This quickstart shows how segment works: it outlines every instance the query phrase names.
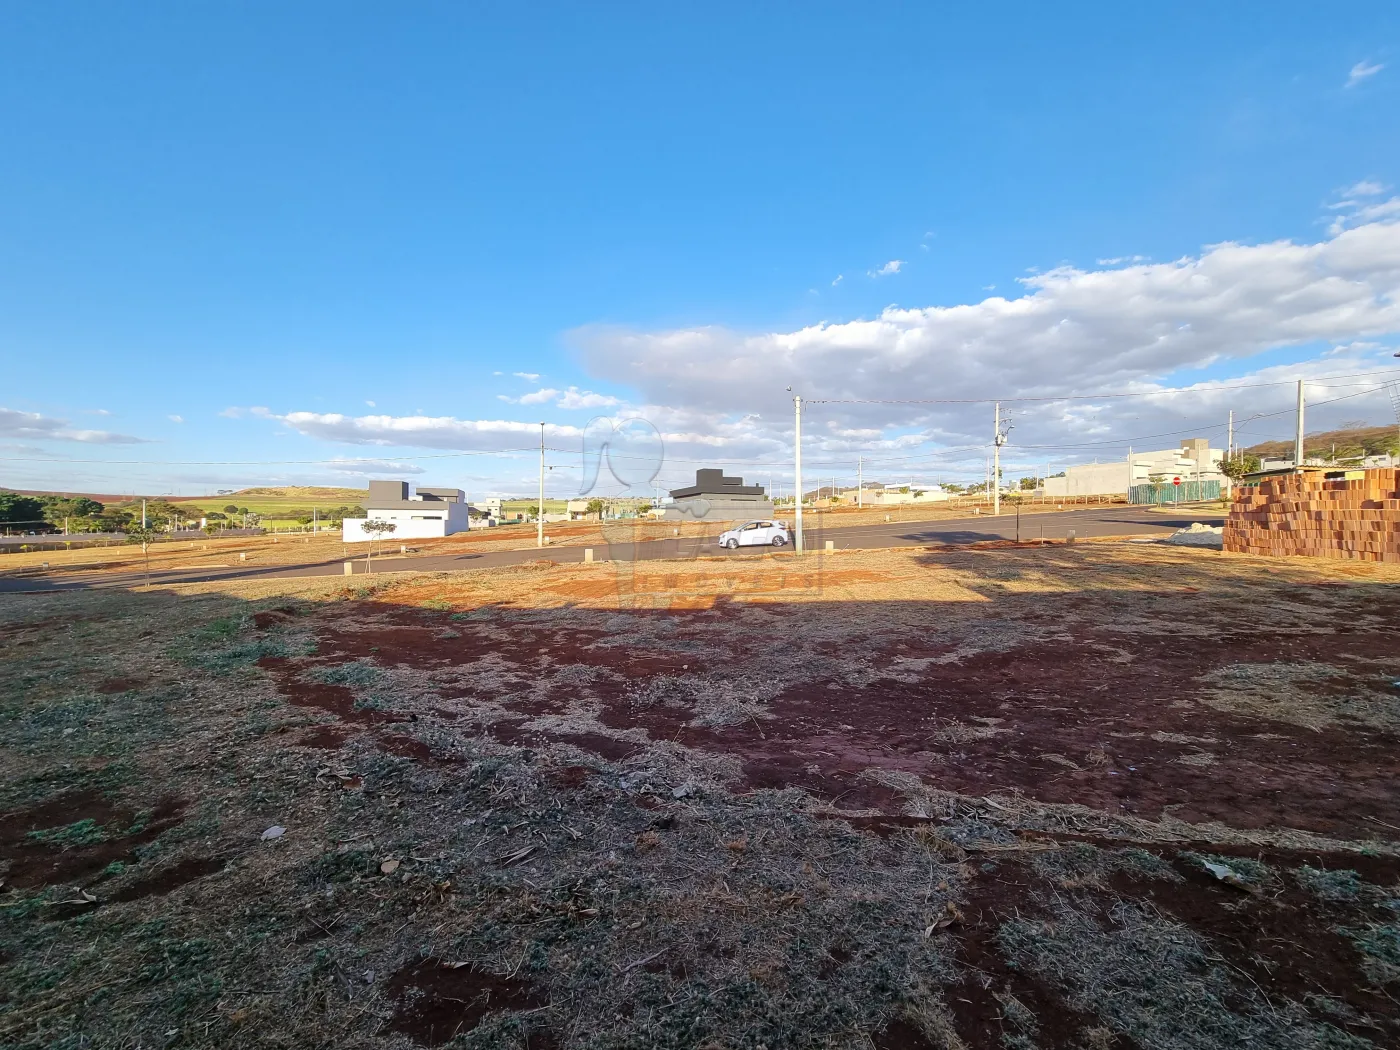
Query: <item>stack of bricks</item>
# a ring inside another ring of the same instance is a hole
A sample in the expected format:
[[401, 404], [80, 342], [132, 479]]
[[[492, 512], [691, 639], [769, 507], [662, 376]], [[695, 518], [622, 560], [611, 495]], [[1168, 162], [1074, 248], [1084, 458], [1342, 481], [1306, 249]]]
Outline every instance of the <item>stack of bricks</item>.
[[1342, 477], [1326, 478], [1322, 470], [1280, 476], [1262, 481], [1258, 486], [1239, 486], [1223, 535], [1224, 550], [1239, 553], [1279, 556], [1294, 555], [1400, 563], [1400, 470], [1393, 469], [1347, 470]]

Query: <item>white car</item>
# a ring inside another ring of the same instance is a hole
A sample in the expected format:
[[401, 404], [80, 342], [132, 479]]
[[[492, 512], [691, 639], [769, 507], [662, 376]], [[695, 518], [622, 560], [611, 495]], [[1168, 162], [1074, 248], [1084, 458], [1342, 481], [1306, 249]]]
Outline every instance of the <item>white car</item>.
[[771, 520], [754, 520], [720, 534], [717, 542], [722, 548], [735, 549], [741, 546], [768, 546], [781, 547], [789, 543], [789, 533], [787, 527], [783, 522]]

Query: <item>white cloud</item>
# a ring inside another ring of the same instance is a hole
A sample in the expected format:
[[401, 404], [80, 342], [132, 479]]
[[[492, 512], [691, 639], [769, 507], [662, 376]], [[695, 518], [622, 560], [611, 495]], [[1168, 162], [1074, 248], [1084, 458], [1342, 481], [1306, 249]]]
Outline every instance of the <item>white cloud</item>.
[[541, 388], [515, 399], [515, 403], [523, 405], [543, 404], [552, 400], [561, 392], [552, 388]]
[[98, 408], [100, 409], [87, 410], [87, 414], [91, 414], [101, 416], [110, 416], [113, 414], [109, 410]]
[[557, 404], [559, 408], [571, 410], [615, 407], [621, 403], [618, 398], [589, 391], [581, 391], [576, 387], [572, 386], [558, 398]]
[[[1229, 374], [1247, 374], [1249, 357], [1277, 347], [1373, 340], [1400, 331], [1400, 221], [1374, 221], [1341, 229], [1318, 243], [1217, 244], [1180, 261], [1087, 271], [1063, 267], [1022, 279], [1024, 295], [955, 306], [886, 310], [872, 319], [749, 334], [712, 326], [651, 332], [589, 327], [573, 334], [592, 375], [640, 390], [646, 407], [636, 409], [674, 438], [701, 446], [706, 433], [722, 448], [754, 456], [789, 453], [792, 387], [808, 399], [1048, 397], [1127, 389], [1153, 392], [1180, 385], [1173, 374], [1236, 361]], [[1231, 406], [1243, 414], [1286, 406], [1288, 391], [1218, 391], [1219, 383], [1199, 385], [1190, 397], [1163, 392], [1146, 399], [1022, 406], [1016, 440], [1061, 445], [1155, 434], [1221, 420]], [[851, 432], [876, 427], [893, 441], [910, 436], [943, 444], [984, 443], [991, 424], [988, 405], [813, 405], [814, 420], [832, 420]], [[1388, 354], [1358, 348], [1345, 354], [1253, 374], [1281, 378], [1393, 367]], [[815, 437], [813, 455], [842, 455], [856, 447], [837, 430]]]
[[175, 414], [170, 414], [167, 418], [174, 423], [181, 424], [185, 423], [185, 419], [181, 415]]
[[369, 407], [377, 407], [375, 401], [366, 399], [364, 403]]
[[844, 278], [844, 274], [838, 274], [834, 280], [832, 280], [831, 285], [834, 287], [838, 285], [842, 282]]
[[1364, 61], [1359, 61], [1351, 69], [1345, 87], [1350, 88], [1382, 71], [1384, 67], [1383, 63], [1369, 64]]
[[541, 377], [539, 373], [517, 372], [511, 373], [516, 377], [532, 382], [537, 382]]
[[8, 438], [43, 439], [67, 441], [94, 444], [130, 444], [145, 443], [147, 439], [121, 434], [97, 430], [71, 428], [66, 420], [0, 407], [0, 437]]
[[1348, 197], [1329, 205], [1329, 209], [1337, 213], [1329, 226], [1329, 233], [1334, 236], [1349, 228], [1372, 223], [1392, 221], [1400, 217], [1400, 197], [1392, 197], [1383, 201], [1372, 200], [1367, 202]]
[[[532, 392], [561, 408], [607, 407], [618, 417], [641, 416], [660, 429], [668, 459], [659, 482], [674, 488], [705, 464], [781, 478], [791, 460], [792, 387], [808, 398], [804, 445], [814, 473], [853, 473], [857, 451], [866, 456], [867, 477], [978, 477], [991, 428], [990, 404], [831, 404], [832, 399], [1004, 398], [1003, 410], [1017, 425], [1007, 455], [1008, 470], [1027, 474], [1046, 465], [1172, 446], [1178, 438], [1200, 433], [1219, 445], [1231, 409], [1245, 443], [1289, 433], [1293, 379], [1396, 367], [1387, 347], [1400, 329], [1400, 218], [1360, 222], [1349, 213], [1346, 226], [1313, 243], [1217, 244], [1178, 261], [1086, 270], [1064, 267], [1024, 278], [1017, 297], [994, 296], [963, 305], [886, 310], [871, 318], [784, 331], [741, 333], [714, 326], [655, 332], [596, 327], [572, 333], [591, 376], [636, 392], [631, 402], [576, 387]], [[535, 422], [296, 412], [276, 417], [292, 430], [327, 441], [390, 446], [480, 450], [531, 449], [540, 435]], [[1388, 405], [1380, 389], [1313, 386], [1310, 402], [1358, 392], [1354, 399], [1309, 410], [1310, 430], [1344, 418], [1388, 418]], [[1251, 358], [1275, 348], [1317, 346], [1307, 361], [1258, 367]], [[1014, 402], [1017, 397], [1062, 398], [1096, 391], [1138, 391], [1146, 397]], [[581, 446], [581, 428], [550, 424], [546, 436], [558, 448]], [[1235, 379], [1191, 383], [1178, 377], [1211, 365]], [[1245, 380], [1280, 384], [1253, 390], [1232, 385]], [[554, 485], [572, 476], [562, 468]]]
[[877, 270], [868, 271], [868, 275], [872, 278], [896, 274], [899, 273], [904, 264], [903, 260], [895, 259], [889, 261]]
[[[371, 415], [354, 417], [341, 414], [297, 411], [276, 417], [288, 427], [305, 435], [331, 441], [388, 446], [439, 448], [453, 450], [498, 450], [530, 446], [539, 439], [539, 423], [498, 420], [465, 420], [449, 417]], [[548, 424], [545, 430], [547, 438], [579, 438], [581, 430], [573, 426]]]
[[218, 415], [225, 418], [236, 419], [242, 418], [245, 410], [237, 406], [229, 406], [219, 412]]
[[1363, 179], [1352, 186], [1342, 191], [1344, 197], [1361, 197], [1378, 196], [1388, 188], [1378, 181], [1373, 179]]
[[339, 457], [326, 462], [326, 466], [335, 473], [357, 476], [380, 475], [419, 475], [425, 473], [425, 468], [414, 463], [382, 459]]

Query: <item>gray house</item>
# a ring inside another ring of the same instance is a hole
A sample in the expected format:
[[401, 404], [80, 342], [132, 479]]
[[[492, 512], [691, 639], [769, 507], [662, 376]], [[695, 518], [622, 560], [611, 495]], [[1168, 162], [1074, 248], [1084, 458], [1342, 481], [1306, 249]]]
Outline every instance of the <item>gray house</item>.
[[721, 469], [703, 468], [696, 471], [695, 484], [669, 491], [674, 502], [665, 509], [664, 520], [678, 521], [685, 520], [729, 521], [773, 517], [774, 509], [763, 487], [758, 485], [744, 485], [742, 477], [726, 477]]

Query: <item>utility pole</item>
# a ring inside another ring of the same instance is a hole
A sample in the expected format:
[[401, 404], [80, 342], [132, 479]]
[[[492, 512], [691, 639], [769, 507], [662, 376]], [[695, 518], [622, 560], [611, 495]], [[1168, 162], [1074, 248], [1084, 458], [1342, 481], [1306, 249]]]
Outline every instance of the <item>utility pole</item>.
[[147, 527], [147, 522], [146, 499], [142, 498], [142, 526], [143, 532]]
[[1304, 456], [1304, 418], [1305, 402], [1304, 381], [1300, 379], [1297, 384], [1296, 431], [1295, 437], [1294, 466], [1296, 470], [1302, 467]]
[[539, 500], [537, 510], [537, 547], [543, 548], [544, 532], [544, 487], [545, 465], [545, 423], [541, 421], [539, 472]]
[[858, 455], [858, 508], [863, 509], [863, 457]]
[[1226, 459], [1233, 457], [1233, 410], [1230, 410], [1228, 419], [1227, 430], [1227, 440]]
[[993, 514], [999, 516], [1000, 500], [1000, 452], [1002, 445], [1006, 442], [1008, 434], [1002, 431], [1000, 423], [1000, 405], [996, 402], [994, 418], [994, 464], [992, 474], [993, 496]]
[[796, 530], [795, 549], [798, 554], [804, 553], [802, 494], [801, 449], [801, 410], [802, 400], [800, 395], [794, 395], [795, 417], [795, 503], [796, 507], [795, 522]]

